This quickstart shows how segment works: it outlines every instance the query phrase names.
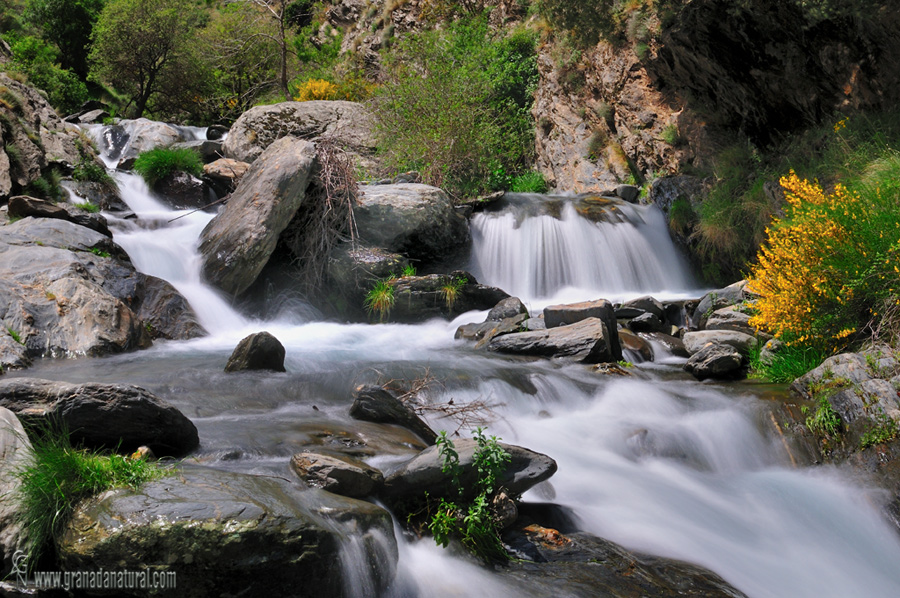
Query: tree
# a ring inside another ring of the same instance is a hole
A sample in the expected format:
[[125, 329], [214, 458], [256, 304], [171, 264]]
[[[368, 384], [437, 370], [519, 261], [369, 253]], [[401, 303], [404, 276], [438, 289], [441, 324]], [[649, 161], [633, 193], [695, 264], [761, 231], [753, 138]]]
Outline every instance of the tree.
[[94, 27], [90, 57], [92, 77], [130, 95], [124, 110], [134, 117], [140, 117], [148, 107], [153, 111], [162, 112], [176, 110], [202, 93], [207, 81], [206, 73], [194, 50], [193, 35], [202, 22], [203, 15], [190, 0], [109, 0]]
[[84, 80], [88, 74], [88, 63], [87, 58], [90, 45], [90, 38], [93, 27], [103, 8], [103, 0], [29, 0], [25, 12], [25, 19], [41, 30], [43, 38], [54, 45], [59, 49], [61, 66], [71, 70]]
[[291, 97], [288, 85], [288, 69], [289, 43], [287, 38], [290, 31], [292, 12], [290, 8], [292, 3], [287, 0], [244, 0], [261, 8], [271, 18], [275, 25], [273, 32], [264, 34], [270, 39], [276, 43], [279, 57], [279, 70], [278, 83], [286, 101], [291, 101]]

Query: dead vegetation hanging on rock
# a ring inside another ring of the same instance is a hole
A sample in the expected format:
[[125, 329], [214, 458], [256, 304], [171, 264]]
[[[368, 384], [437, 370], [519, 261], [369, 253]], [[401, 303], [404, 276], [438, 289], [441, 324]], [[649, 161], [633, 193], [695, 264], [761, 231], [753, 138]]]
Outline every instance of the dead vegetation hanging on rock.
[[358, 235], [354, 215], [354, 209], [359, 193], [352, 160], [335, 139], [321, 136], [316, 142], [318, 167], [308, 191], [309, 196], [298, 211], [281, 237], [281, 241], [288, 249], [294, 263], [299, 269], [298, 284], [304, 293], [310, 294], [320, 289], [325, 277], [328, 261], [332, 249], [339, 241], [348, 241], [355, 244]]

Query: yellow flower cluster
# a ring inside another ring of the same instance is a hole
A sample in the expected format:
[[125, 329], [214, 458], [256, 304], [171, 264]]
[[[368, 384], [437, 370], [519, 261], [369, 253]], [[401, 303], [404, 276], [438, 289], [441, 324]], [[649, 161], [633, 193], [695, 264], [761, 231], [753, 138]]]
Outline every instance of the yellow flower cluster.
[[900, 214], [890, 214], [894, 230], [881, 230], [885, 221], [874, 213], [872, 203], [838, 185], [832, 193], [827, 193], [816, 183], [800, 179], [793, 171], [780, 181], [786, 196], [788, 217], [784, 220], [775, 219], [767, 230], [768, 240], [758, 253], [758, 263], [752, 267], [748, 280], [751, 288], [760, 296], [756, 303], [757, 315], [750, 320], [752, 325], [766, 329], [791, 344], [816, 346], [834, 351], [875, 313], [871, 299], [885, 291], [891, 293], [897, 288], [900, 271], [900, 240], [885, 248], [884, 233], [897, 237], [900, 233]]
[[320, 79], [310, 79], [300, 84], [297, 89], [297, 93], [294, 99], [300, 102], [315, 100], [332, 100], [337, 98], [338, 94], [338, 87], [334, 84], [328, 81]]
[[847, 124], [848, 118], [844, 118], [839, 121], [835, 124], [833, 128], [835, 133], [839, 133], [842, 129], [846, 128]]

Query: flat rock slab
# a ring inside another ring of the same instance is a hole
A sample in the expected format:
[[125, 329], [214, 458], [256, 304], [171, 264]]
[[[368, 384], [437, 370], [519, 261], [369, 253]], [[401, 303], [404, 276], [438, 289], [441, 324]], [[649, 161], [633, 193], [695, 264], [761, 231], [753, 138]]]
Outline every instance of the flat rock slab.
[[376, 494], [383, 484], [384, 476], [380, 471], [354, 458], [344, 455], [325, 454], [309, 451], [304, 451], [293, 456], [291, 460], [291, 467], [298, 477], [311, 487], [317, 488], [348, 497], [360, 498]]
[[[602, 320], [593, 317], [578, 321], [574, 324], [541, 330], [508, 334], [493, 338], [488, 345], [489, 350], [501, 353], [547, 357], [560, 357], [586, 363], [612, 362], [621, 360], [621, 352], [617, 333], [614, 342], [608, 327]], [[617, 354], [613, 348], [613, 344], [619, 349]]]
[[741, 353], [742, 355], [747, 356], [752, 348], [756, 345], [757, 341], [754, 337], [744, 333], [728, 330], [703, 330], [705, 331], [689, 332], [684, 334], [683, 341], [685, 349], [692, 355], [698, 352], [708, 343], [729, 345]]
[[[442, 471], [443, 460], [436, 445], [427, 449], [386, 477], [383, 495], [393, 501], [420, 498], [426, 492], [433, 497], [457, 498], [450, 477]], [[511, 456], [511, 460], [498, 480], [498, 485], [506, 488], [511, 495], [519, 495], [535, 485], [551, 477], [557, 470], [557, 463], [549, 456], [521, 447], [499, 443]], [[475, 496], [478, 473], [473, 460], [478, 447], [477, 441], [465, 439], [453, 442], [459, 457], [460, 481], [466, 500]]]
[[[375, 585], [383, 587], [390, 581], [396, 565], [397, 553], [390, 514], [376, 505], [312, 489], [274, 477], [248, 475], [187, 466], [169, 477], [145, 484], [140, 490], [116, 489], [80, 505], [59, 541], [60, 564], [64, 570], [150, 570], [161, 573], [176, 572], [177, 587], [164, 595], [209, 598], [228, 595], [255, 598], [286, 596], [325, 598], [342, 596], [341, 535], [351, 533], [361, 538], [363, 566], [380, 574]], [[136, 589], [115, 595], [148, 596], [147, 590]]]
[[176, 408], [144, 389], [135, 386], [115, 384], [73, 384], [37, 379], [17, 378], [0, 381], [0, 405], [14, 412], [26, 424], [51, 425], [62, 424], [71, 435], [73, 441], [94, 448], [105, 448], [130, 452], [141, 446], [148, 446], [158, 456], [182, 456], [199, 445], [198, 433], [193, 423]]

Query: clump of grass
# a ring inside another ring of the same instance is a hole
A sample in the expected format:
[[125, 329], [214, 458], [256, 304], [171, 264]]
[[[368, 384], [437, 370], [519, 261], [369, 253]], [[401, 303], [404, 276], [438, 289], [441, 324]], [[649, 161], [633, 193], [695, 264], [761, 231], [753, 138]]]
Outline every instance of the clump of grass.
[[[818, 436], [825, 436], [830, 438], [834, 438], [840, 435], [841, 429], [841, 421], [839, 416], [829, 402], [827, 396], [820, 396], [817, 401], [815, 411], [812, 415], [808, 415], [805, 421], [806, 427], [814, 434]], [[801, 409], [804, 414], [809, 412], [809, 408], [805, 406]]]
[[609, 140], [608, 136], [604, 130], [595, 130], [593, 133], [588, 142], [588, 157], [592, 160], [598, 160], [602, 155], [608, 144]]
[[90, 213], [97, 213], [101, 210], [99, 206], [89, 201], [85, 201], [87, 202], [73, 204], [77, 207], [81, 209]]
[[459, 296], [461, 289], [468, 283], [468, 279], [465, 277], [453, 277], [441, 287], [440, 292], [446, 304], [449, 311], [452, 312], [454, 306]]
[[89, 252], [100, 257], [106, 258], [110, 257], [110, 253], [99, 248], [95, 247], [89, 250]]
[[532, 171], [512, 177], [509, 190], [513, 192], [524, 193], [546, 193], [548, 190], [548, 184], [543, 174], [536, 171]]
[[202, 163], [197, 152], [188, 148], [155, 148], [139, 155], [134, 164], [134, 170], [143, 177], [151, 187], [160, 180], [176, 172], [184, 172], [199, 177], [202, 173]]
[[412, 277], [416, 276], [417, 272], [415, 267], [411, 264], [406, 264], [401, 273], [401, 277]]
[[900, 431], [897, 422], [882, 412], [876, 416], [876, 422], [875, 426], [867, 430], [860, 438], [860, 448], [864, 449], [877, 444], [881, 444], [895, 439]]
[[379, 321], [383, 322], [387, 317], [393, 307], [395, 301], [394, 288], [391, 283], [393, 279], [385, 279], [377, 281], [371, 290], [367, 293], [364, 305], [369, 314], [378, 314]]
[[14, 473], [18, 483], [14, 498], [19, 504], [20, 520], [26, 530], [30, 546], [30, 563], [36, 563], [42, 554], [54, 549], [55, 540], [64, 529], [78, 503], [84, 499], [115, 487], [137, 487], [143, 483], [161, 477], [164, 471], [152, 463], [115, 454], [105, 454], [73, 447], [67, 432], [55, 432], [44, 429], [35, 431], [32, 438], [33, 451]]
[[25, 344], [19, 332], [9, 327], [5, 327], [8, 333], [17, 344], [23, 345]]
[[814, 347], [789, 345], [783, 345], [764, 360], [761, 359], [761, 348], [759, 344], [751, 351], [750, 360], [752, 376], [776, 383], [789, 383], [820, 365], [828, 355], [821, 350]]
[[664, 128], [660, 135], [661, 140], [671, 146], [676, 147], [683, 145], [684, 141], [676, 124], [672, 123]]

